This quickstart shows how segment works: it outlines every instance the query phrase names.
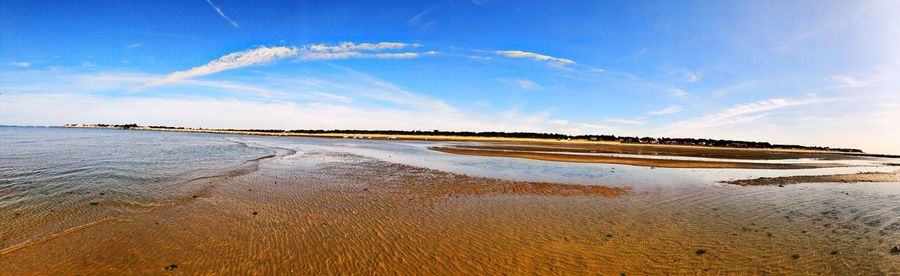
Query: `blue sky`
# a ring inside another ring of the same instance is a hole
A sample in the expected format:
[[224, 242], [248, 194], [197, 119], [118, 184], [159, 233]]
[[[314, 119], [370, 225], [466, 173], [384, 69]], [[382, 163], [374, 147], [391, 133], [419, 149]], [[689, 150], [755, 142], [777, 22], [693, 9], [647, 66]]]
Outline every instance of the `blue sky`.
[[900, 153], [900, 39], [900, 3], [892, 1], [569, 1], [574, 2], [485, 0], [471, 1], [255, 1], [235, 0], [131, 1], [0, 1], [0, 124], [45, 125], [90, 122], [131, 123], [223, 128], [318, 128], [487, 130], [722, 138], [862, 148], [868, 151]]

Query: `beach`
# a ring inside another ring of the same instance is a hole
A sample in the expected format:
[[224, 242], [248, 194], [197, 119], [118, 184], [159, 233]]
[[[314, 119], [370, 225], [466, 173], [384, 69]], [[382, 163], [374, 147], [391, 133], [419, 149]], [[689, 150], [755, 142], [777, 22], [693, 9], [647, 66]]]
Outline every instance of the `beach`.
[[[863, 170], [893, 170], [850, 159], [851, 167], [796, 168], [791, 170], [658, 168], [612, 164], [555, 162], [517, 158], [462, 155], [438, 152], [430, 148], [470, 146], [474, 144], [251, 136], [208, 134], [157, 133], [161, 141], [182, 137], [257, 149], [231, 169], [182, 180], [167, 187], [160, 197], [130, 201], [108, 188], [84, 191], [84, 198], [61, 202], [35, 195], [37, 207], [7, 205], [0, 215], [8, 224], [3, 228], [0, 264], [5, 275], [80, 274], [526, 274], [899, 274], [898, 257], [889, 251], [900, 238], [897, 182], [869, 183], [806, 183], [791, 185], [739, 186], [718, 181], [770, 177], [789, 177], [794, 174], [827, 175]], [[131, 135], [136, 140], [150, 132], [111, 130], [86, 130], [85, 135]], [[45, 234], [34, 234], [59, 221], [71, 222]], [[840, 163], [833, 158], [815, 161], [801, 160], [797, 163]], [[530, 176], [527, 172], [542, 169], [540, 176]], [[135, 194], [149, 193], [141, 187]]]

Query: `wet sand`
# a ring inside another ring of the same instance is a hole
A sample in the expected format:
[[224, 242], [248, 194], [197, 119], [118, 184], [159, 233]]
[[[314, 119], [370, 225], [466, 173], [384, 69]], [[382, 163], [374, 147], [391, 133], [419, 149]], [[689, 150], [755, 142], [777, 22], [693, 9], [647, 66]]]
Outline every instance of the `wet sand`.
[[771, 177], [765, 177], [750, 179], [745, 179], [729, 181], [723, 181], [722, 183], [732, 184], [744, 186], [781, 185], [807, 183], [861, 183], [884, 182], [900, 182], [900, 176], [897, 172], [892, 173], [878, 172], [863, 172], [865, 173], [847, 174], [821, 175], [801, 176]]
[[739, 148], [713, 147], [671, 145], [635, 144], [613, 143], [581, 143], [555, 144], [531, 142], [533, 143], [497, 143], [477, 145], [458, 145], [457, 148], [475, 150], [513, 151], [528, 152], [590, 153], [625, 154], [671, 156], [731, 159], [764, 160], [802, 159], [809, 158], [828, 160], [843, 160], [860, 158], [864, 155], [824, 151], [798, 150]]
[[[704, 168], [727, 169], [775, 169], [779, 170], [790, 169], [804, 169], [838, 167], [843, 166], [839, 164], [807, 163], [769, 163], [747, 162], [708, 161], [688, 160], [682, 160], [604, 156], [557, 153], [551, 152], [538, 152], [531, 150], [522, 151], [485, 149], [480, 147], [476, 149], [472, 147], [432, 147], [431, 149], [439, 152], [477, 156], [506, 157], [521, 158], [537, 160], [584, 163], [600, 163], [652, 167], [675, 168]], [[557, 149], [547, 149], [548, 151]]]
[[[255, 172], [190, 181], [175, 201], [143, 212], [100, 216], [106, 219], [74, 227], [55, 237], [9, 249], [17, 235], [35, 229], [21, 229], [4, 238], [0, 264], [8, 275], [85, 274], [161, 274], [169, 271], [190, 274], [434, 274], [736, 274], [900, 274], [900, 264], [887, 248], [900, 237], [900, 221], [892, 217], [895, 200], [858, 193], [844, 195], [844, 190], [822, 191], [812, 198], [808, 191], [785, 187], [772, 194], [764, 187], [709, 187], [635, 193], [625, 188], [511, 181], [472, 177], [396, 164], [353, 155], [328, 152], [306, 152], [263, 161]], [[109, 208], [106, 201], [94, 206], [70, 207], [97, 212]], [[15, 217], [3, 218], [4, 222], [19, 223]]]

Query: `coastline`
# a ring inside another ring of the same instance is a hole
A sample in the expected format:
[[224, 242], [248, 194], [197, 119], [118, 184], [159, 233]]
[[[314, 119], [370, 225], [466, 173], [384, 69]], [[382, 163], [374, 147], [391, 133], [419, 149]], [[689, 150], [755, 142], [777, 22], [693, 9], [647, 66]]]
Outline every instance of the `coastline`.
[[873, 183], [896, 182], [900, 182], [900, 174], [896, 172], [889, 173], [885, 172], [862, 172], [864, 173], [846, 174], [820, 175], [812, 175], [777, 177], [765, 177], [749, 179], [745, 179], [726, 181], [721, 181], [721, 183], [732, 184], [742, 186], [767, 186], [776, 185], [780, 186], [792, 184], [815, 183]]
[[[889, 250], [900, 235], [900, 222], [896, 222], [895, 195], [867, 192], [856, 185], [761, 187], [752, 189], [703, 181], [696, 185], [655, 186], [661, 177], [672, 177], [676, 173], [693, 174], [692, 170], [656, 170], [624, 185], [601, 180], [589, 185], [509, 180], [474, 176], [396, 163], [392, 158], [368, 157], [341, 151], [341, 147], [313, 146], [322, 141], [344, 146], [343, 141], [256, 138], [246, 139], [246, 146], [284, 146], [297, 151], [283, 151], [245, 162], [243, 173], [200, 178], [160, 191], [171, 196], [136, 212], [119, 213], [121, 195], [108, 194], [95, 204], [46, 201], [39, 204], [53, 210], [54, 216], [82, 218], [88, 213], [93, 224], [71, 228], [52, 238], [2, 250], [1, 264], [12, 274], [156, 274], [171, 271], [188, 274], [455, 274], [752, 274], [894, 274], [900, 271]], [[0, 244], [8, 246], [23, 233], [37, 233], [45, 227], [31, 215], [21, 217], [10, 215], [2, 217], [18, 230], [0, 236]], [[493, 159], [479, 159], [474, 166], [487, 166]], [[209, 139], [207, 135], [173, 135], [201, 139]], [[349, 143], [376, 147], [386, 143]], [[618, 171], [606, 179], [621, 177]]]
[[108, 129], [129, 130], [183, 132], [264, 136], [295, 137], [328, 138], [384, 140], [440, 141], [455, 142], [500, 142], [524, 144], [549, 145], [609, 145], [638, 148], [649, 147], [677, 148], [686, 149], [706, 149], [732, 151], [799, 153], [819, 154], [819, 153], [856, 156], [900, 157], [891, 155], [847, 152], [834, 150], [797, 149], [769, 148], [720, 147], [716, 146], [683, 145], [673, 144], [648, 144], [626, 143], [612, 141], [568, 140], [537, 138], [494, 137], [476, 136], [419, 135], [399, 134], [366, 134], [347, 132], [349, 133], [311, 133], [277, 132], [229, 130], [198, 128], [160, 128], [141, 126], [125, 128], [107, 127], [59, 126], [63, 128]]
[[[283, 158], [264, 159], [259, 170], [237, 176], [198, 180], [191, 185], [204, 186], [206, 192], [186, 199], [182, 204], [160, 207], [148, 212], [128, 215], [115, 223], [101, 223], [5, 254], [0, 262], [12, 274], [54, 274], [60, 272], [84, 274], [155, 274], [173, 270], [180, 273], [269, 274], [291, 273], [314, 274], [395, 274], [414, 273], [517, 274], [590, 273], [613, 274], [724, 274], [758, 272], [831, 274], [897, 272], [887, 253], [872, 255], [868, 248], [882, 246], [871, 239], [859, 241], [860, 235], [834, 236], [829, 228], [816, 227], [815, 221], [823, 218], [853, 227], [870, 227], [855, 221], [833, 220], [830, 214], [815, 213], [792, 224], [784, 224], [782, 214], [747, 212], [767, 203], [751, 198], [735, 202], [729, 189], [692, 190], [633, 194], [614, 188], [511, 181], [473, 177], [391, 163], [353, 155], [330, 152], [303, 152]], [[341, 161], [323, 163], [313, 167], [296, 167], [298, 160], [318, 160], [324, 157]], [[808, 191], [783, 190], [791, 199], [802, 198]], [[850, 267], [833, 259], [851, 260]], [[688, 197], [678, 201], [665, 200], [672, 197]], [[707, 203], [717, 207], [712, 210], [703, 208]], [[802, 263], [790, 256], [802, 255]], [[827, 252], [840, 252], [838, 258]]]
[[778, 170], [828, 168], [845, 166], [838, 164], [808, 163], [764, 163], [742, 162], [711, 161], [681, 160], [646, 158], [583, 155], [542, 152], [510, 151], [459, 148], [449, 147], [431, 147], [432, 150], [446, 153], [476, 156], [507, 157], [560, 162], [589, 163], [597, 163], [668, 168], [693, 168], [716, 169], [761, 169]]

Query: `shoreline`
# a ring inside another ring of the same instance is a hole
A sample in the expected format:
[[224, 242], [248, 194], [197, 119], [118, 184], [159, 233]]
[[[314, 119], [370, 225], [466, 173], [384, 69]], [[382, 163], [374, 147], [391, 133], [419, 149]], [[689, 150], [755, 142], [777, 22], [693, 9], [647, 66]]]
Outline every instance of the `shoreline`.
[[762, 177], [758, 178], [723, 181], [719, 183], [731, 184], [741, 186], [772, 186], [776, 185], [781, 186], [795, 184], [824, 183], [877, 183], [900, 182], [900, 174], [896, 172], [889, 173], [885, 172], [861, 172], [863, 173], [847, 174], [817, 175], [787, 176], [785, 177]]
[[567, 140], [539, 138], [493, 137], [479, 136], [418, 135], [400, 134], [377, 134], [345, 133], [305, 133], [229, 130], [198, 128], [159, 128], [142, 126], [126, 128], [110, 127], [64, 126], [54, 126], [59, 128], [104, 129], [127, 130], [181, 132], [265, 136], [293, 137], [360, 139], [375, 140], [394, 140], [466, 142], [503, 142], [523, 144], [570, 145], [611, 145], [636, 148], [647, 147], [679, 148], [688, 149], [705, 149], [735, 151], [796, 153], [829, 154], [852, 156], [900, 158], [900, 155], [894, 155], [867, 153], [858, 153], [833, 150], [799, 149], [731, 147], [670, 144], [651, 144], [625, 143], [613, 141]]
[[[304, 152], [292, 158], [265, 158], [258, 170], [243, 175], [191, 182], [208, 190], [199, 196], [186, 198], [182, 204], [160, 207], [146, 213], [128, 214], [126, 220], [91, 225], [58, 237], [7, 252], [0, 261], [13, 274], [156, 274], [172, 270], [188, 274], [287, 274], [401, 274], [418, 272], [428, 274], [462, 273], [467, 274], [623, 274], [742, 274], [760, 272], [792, 274], [814, 272], [818, 274], [891, 273], [898, 270], [882, 244], [870, 239], [858, 240], [862, 235], [836, 235], [814, 222], [824, 220], [849, 227], [870, 227], [862, 222], [814, 209], [807, 215], [790, 213], [799, 220], [785, 226], [782, 213], [752, 212], [763, 204], [752, 198], [734, 201], [727, 189], [711, 189], [701, 193], [694, 191], [672, 191], [688, 199], [673, 202], [667, 193], [629, 193], [621, 188], [514, 181], [467, 176], [382, 161], [350, 154], [330, 152]], [[300, 159], [317, 160], [324, 155], [342, 161], [310, 167], [295, 167]], [[809, 193], [801, 190], [782, 190], [798, 197]], [[853, 261], [851, 266], [834, 262], [835, 258]], [[695, 204], [697, 200], [708, 203], [706, 207]], [[805, 201], [820, 201], [815, 196]]]
[[[11, 274], [159, 274], [170, 270], [186, 274], [480, 274], [750, 274], [895, 274], [900, 271], [890, 250], [900, 235], [900, 222], [896, 222], [895, 195], [855, 191], [855, 185], [810, 187], [800, 186], [746, 188], [703, 182], [704, 186], [656, 185], [668, 173], [693, 174], [692, 170], [642, 172], [639, 180], [626, 183], [599, 181], [584, 185], [473, 176], [340, 151], [340, 147], [302, 147], [311, 141], [277, 139], [287, 149], [243, 163], [247, 173], [195, 179], [172, 188], [152, 189], [170, 195], [150, 204], [135, 211], [122, 212], [127, 194], [109, 194], [95, 203], [47, 200], [35, 205], [50, 214], [47, 218], [88, 218], [107, 222], [63, 228], [65, 233], [9, 249], [30, 234], [42, 234], [51, 222], [33, 214], [3, 214], [13, 230], [0, 235], [0, 245], [5, 246], [0, 263]], [[111, 133], [101, 132], [94, 137], [107, 137]], [[201, 135], [191, 135], [192, 139], [208, 139]], [[89, 195], [105, 192], [90, 190]], [[370, 143], [352, 143], [377, 147]]]
[[451, 147], [431, 147], [430, 149], [444, 153], [475, 156], [506, 157], [548, 161], [580, 163], [596, 163], [626, 165], [649, 167], [672, 168], [693, 168], [716, 169], [767, 169], [774, 170], [797, 169], [807, 169], [841, 167], [847, 165], [834, 164], [792, 163], [762, 163], [682, 160], [626, 157], [598, 156], [554, 153], [538, 152], [524, 152], [457, 148]]

